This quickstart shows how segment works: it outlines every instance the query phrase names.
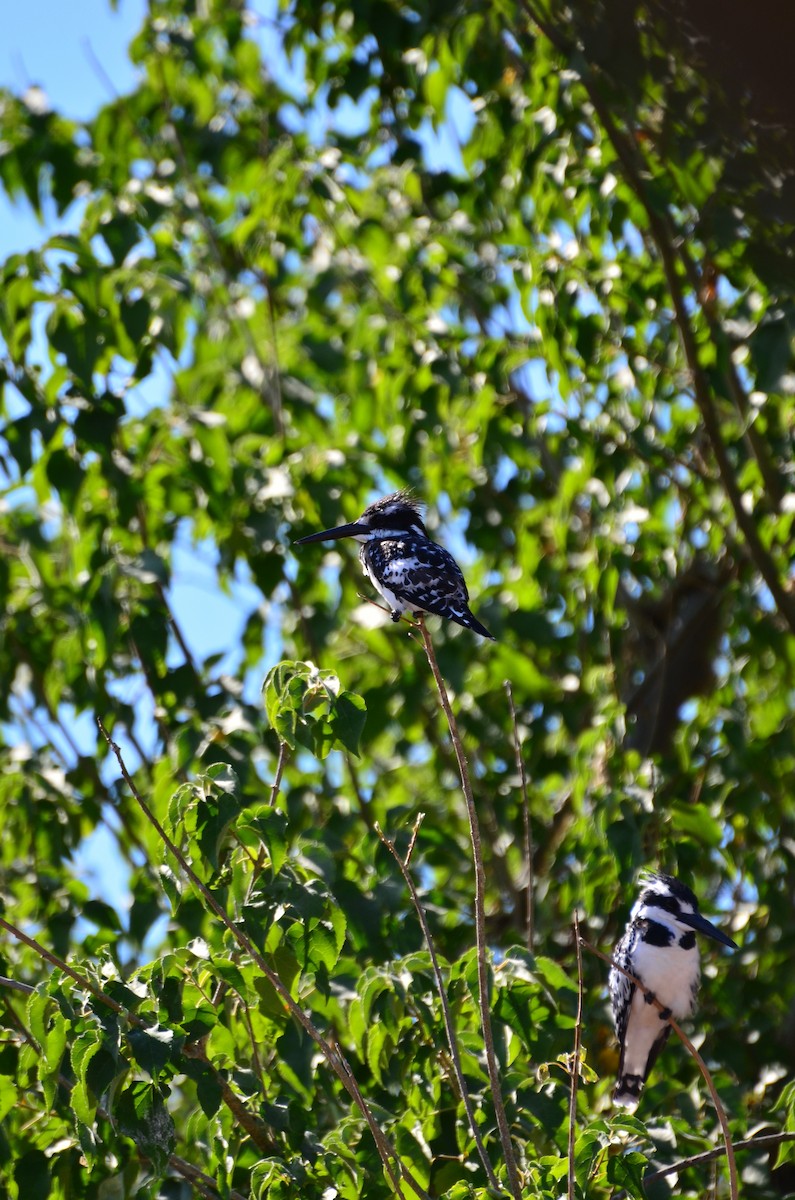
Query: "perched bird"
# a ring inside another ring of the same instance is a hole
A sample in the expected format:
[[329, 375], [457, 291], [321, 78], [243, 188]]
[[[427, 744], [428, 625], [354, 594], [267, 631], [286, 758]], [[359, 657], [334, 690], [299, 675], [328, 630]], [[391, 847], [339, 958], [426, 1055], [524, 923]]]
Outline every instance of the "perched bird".
[[491, 640], [496, 640], [471, 612], [468, 606], [468, 592], [462, 572], [450, 553], [429, 538], [417, 503], [409, 493], [400, 491], [387, 496], [370, 505], [356, 522], [326, 530], [300, 539], [297, 544], [352, 537], [361, 543], [359, 556], [363, 571], [390, 607], [392, 620], [397, 622], [403, 612], [436, 614], [462, 625]]
[[701, 933], [733, 949], [738, 949], [733, 940], [700, 915], [695, 895], [690, 889], [669, 875], [648, 873], [641, 877], [642, 891], [631, 912], [630, 920], [613, 956], [616, 963], [636, 976], [668, 1010], [663, 1014], [636, 985], [613, 967], [609, 976], [609, 986], [616, 1032], [620, 1048], [619, 1070], [613, 1101], [617, 1105], [634, 1111], [647, 1077], [671, 1031], [667, 1015], [679, 1020], [692, 1014], [700, 980], [700, 962], [695, 933]]

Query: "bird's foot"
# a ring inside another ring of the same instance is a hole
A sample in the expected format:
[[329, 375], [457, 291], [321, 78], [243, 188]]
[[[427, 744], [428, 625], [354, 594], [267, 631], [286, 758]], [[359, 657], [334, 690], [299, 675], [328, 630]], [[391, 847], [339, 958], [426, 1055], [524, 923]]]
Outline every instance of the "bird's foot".
[[391, 620], [395, 623], [399, 622], [401, 618], [401, 613], [396, 610], [391, 610], [390, 614]]

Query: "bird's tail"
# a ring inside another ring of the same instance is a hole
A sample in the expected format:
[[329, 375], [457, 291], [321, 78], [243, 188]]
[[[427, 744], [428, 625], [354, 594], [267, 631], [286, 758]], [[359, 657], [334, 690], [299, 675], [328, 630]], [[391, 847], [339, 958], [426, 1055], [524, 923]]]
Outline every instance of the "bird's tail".
[[637, 1108], [644, 1081], [640, 1075], [627, 1073], [619, 1075], [613, 1095], [613, 1105], [624, 1108], [631, 1112]]
[[460, 616], [454, 615], [453, 619], [463, 626], [468, 628], [486, 638], [495, 641], [497, 640], [479, 620], [468, 610]]

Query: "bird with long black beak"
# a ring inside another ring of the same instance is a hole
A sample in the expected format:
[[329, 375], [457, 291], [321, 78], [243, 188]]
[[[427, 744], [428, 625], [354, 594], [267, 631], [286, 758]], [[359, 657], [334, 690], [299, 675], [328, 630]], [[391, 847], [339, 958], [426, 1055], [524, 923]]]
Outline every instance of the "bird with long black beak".
[[668, 874], [647, 873], [641, 879], [642, 891], [632, 910], [629, 922], [613, 956], [615, 962], [636, 977], [669, 1012], [663, 1014], [634, 983], [613, 966], [609, 976], [609, 987], [620, 1054], [618, 1077], [612, 1102], [634, 1111], [649, 1073], [671, 1032], [667, 1014], [679, 1020], [693, 1013], [701, 976], [697, 933], [732, 949], [739, 948], [732, 939], [699, 913], [696, 898], [692, 890]]
[[470, 611], [468, 590], [461, 570], [449, 552], [429, 538], [416, 501], [407, 492], [397, 492], [380, 499], [365, 509], [357, 521], [309, 535], [296, 541], [297, 545], [352, 537], [361, 543], [359, 557], [364, 573], [388, 604], [393, 621], [398, 621], [403, 613], [439, 615], [492, 640], [496, 640]]

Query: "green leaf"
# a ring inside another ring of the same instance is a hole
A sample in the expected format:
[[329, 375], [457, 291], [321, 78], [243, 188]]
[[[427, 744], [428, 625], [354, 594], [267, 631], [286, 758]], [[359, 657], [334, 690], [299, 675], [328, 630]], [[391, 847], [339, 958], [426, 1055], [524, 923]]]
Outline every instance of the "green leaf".
[[349, 691], [343, 691], [339, 696], [333, 706], [333, 713], [330, 723], [336, 740], [358, 757], [361, 737], [366, 719], [366, 708], [365, 703], [361, 696]]
[[92, 1059], [102, 1047], [103, 1037], [100, 1029], [89, 1028], [78, 1034], [72, 1044], [70, 1053], [72, 1068], [75, 1075], [75, 1084], [72, 1090], [72, 1105], [78, 1120], [88, 1127], [92, 1125], [96, 1108], [96, 1099], [92, 1096], [86, 1079], [87, 1071]]
[[176, 1132], [173, 1120], [165, 1105], [168, 1089], [160, 1089], [153, 1083], [136, 1081], [124, 1090], [116, 1103], [114, 1111], [122, 1132], [133, 1140], [139, 1153], [150, 1161], [156, 1171], [163, 1172], [176, 1144]]
[[157, 1027], [131, 1029], [128, 1034], [128, 1041], [139, 1066], [149, 1074], [155, 1082], [160, 1074], [173, 1058], [175, 1047], [174, 1031]]
[[544, 980], [553, 991], [562, 989], [577, 992], [578, 986], [576, 982], [570, 979], [560, 966], [553, 960], [545, 956], [536, 956], [535, 961], [536, 968]]

